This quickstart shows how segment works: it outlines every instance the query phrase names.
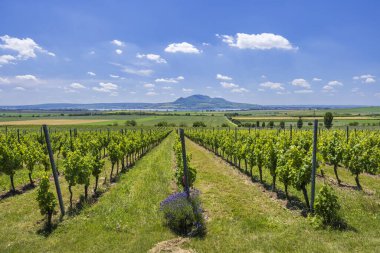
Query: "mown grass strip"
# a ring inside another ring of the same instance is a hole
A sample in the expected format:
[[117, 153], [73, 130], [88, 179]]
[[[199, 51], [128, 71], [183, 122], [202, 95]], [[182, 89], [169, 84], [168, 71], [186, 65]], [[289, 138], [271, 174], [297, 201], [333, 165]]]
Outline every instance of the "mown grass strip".
[[38, 234], [37, 230], [40, 225], [36, 223], [41, 220], [35, 199], [35, 192], [29, 192], [1, 203], [0, 217], [0, 252], [146, 252], [158, 242], [175, 237], [167, 228], [162, 225], [163, 221], [159, 211], [159, 203], [171, 193], [170, 185], [173, 176], [172, 165], [172, 155], [173, 135], [172, 134], [140, 160], [136, 164], [130, 171], [122, 175], [116, 185], [102, 196], [96, 204], [85, 209], [78, 215], [64, 220], [53, 233], [46, 237]]

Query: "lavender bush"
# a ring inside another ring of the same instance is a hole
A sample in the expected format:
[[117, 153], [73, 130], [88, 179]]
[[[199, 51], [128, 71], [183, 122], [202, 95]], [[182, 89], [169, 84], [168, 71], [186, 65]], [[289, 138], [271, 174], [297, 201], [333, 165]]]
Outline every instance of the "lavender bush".
[[205, 225], [203, 215], [203, 211], [201, 207], [201, 202], [199, 196], [199, 191], [193, 189], [190, 194], [190, 198], [188, 199], [185, 192], [175, 193], [171, 195], [160, 203], [160, 208], [164, 215], [166, 221], [166, 225], [175, 232], [181, 235], [193, 236], [198, 235], [205, 235]]

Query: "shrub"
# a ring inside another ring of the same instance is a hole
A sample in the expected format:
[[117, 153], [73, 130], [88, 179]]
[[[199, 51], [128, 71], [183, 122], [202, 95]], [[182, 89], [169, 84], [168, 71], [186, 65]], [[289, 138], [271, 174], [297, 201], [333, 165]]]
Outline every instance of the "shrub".
[[206, 124], [204, 122], [200, 121], [197, 121], [193, 123], [193, 127], [206, 127]]
[[160, 203], [160, 210], [163, 212], [166, 223], [166, 225], [176, 233], [183, 235], [191, 236], [200, 235], [204, 235], [205, 231], [205, 224], [204, 219], [202, 213], [202, 209], [200, 200], [199, 195], [199, 191], [193, 189], [190, 194], [189, 200], [185, 192], [175, 193], [171, 195]]
[[315, 205], [314, 209], [316, 217], [315, 216], [315, 221], [320, 222], [324, 225], [328, 225], [335, 226], [339, 223], [341, 222], [341, 217], [339, 215], [340, 205], [339, 205], [337, 196], [334, 193], [331, 187], [325, 184], [320, 190], [315, 200]]
[[137, 122], [134, 120], [128, 120], [125, 122], [125, 126], [133, 126], [133, 127], [137, 125]]
[[46, 215], [47, 219], [47, 221], [46, 225], [49, 229], [51, 226], [51, 222], [53, 213], [56, 205], [56, 201], [55, 197], [53, 193], [49, 191], [50, 184], [48, 176], [45, 175], [41, 180], [38, 191], [37, 192], [37, 199], [40, 210], [41, 215]]
[[168, 122], [164, 121], [160, 121], [162, 122], [158, 122], [157, 124], [154, 125], [157, 127], [168, 127]]

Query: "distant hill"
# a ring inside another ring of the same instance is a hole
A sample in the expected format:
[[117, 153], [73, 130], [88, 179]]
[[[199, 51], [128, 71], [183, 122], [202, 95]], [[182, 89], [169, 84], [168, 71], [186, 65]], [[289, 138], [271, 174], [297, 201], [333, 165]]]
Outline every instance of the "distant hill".
[[104, 103], [82, 104], [59, 103], [53, 104], [26, 105], [14, 106], [0, 106], [0, 109], [7, 110], [119, 110], [170, 110], [236, 110], [259, 109], [263, 107], [253, 104], [231, 102], [221, 98], [213, 98], [203, 95], [194, 95], [184, 98], [179, 98], [173, 102], [161, 103]]
[[214, 98], [204, 95], [193, 95], [185, 98], [181, 97], [173, 102], [161, 103], [102, 103], [82, 104], [60, 103], [30, 105], [8, 106], [0, 106], [0, 110], [38, 110], [55, 111], [70, 110], [74, 111], [83, 110], [159, 110], [163, 111], [170, 110], [185, 110], [189, 111], [194, 110], [257, 110], [259, 109], [274, 110], [323, 109], [334, 109], [355, 108], [359, 108], [363, 106], [345, 105], [264, 105], [250, 104], [233, 102], [226, 100], [223, 98]]

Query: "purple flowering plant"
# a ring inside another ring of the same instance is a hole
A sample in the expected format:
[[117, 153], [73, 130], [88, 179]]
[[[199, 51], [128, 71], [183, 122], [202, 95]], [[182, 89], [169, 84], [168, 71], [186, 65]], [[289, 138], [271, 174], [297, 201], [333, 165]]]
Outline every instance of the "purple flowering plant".
[[160, 210], [163, 212], [166, 223], [167, 226], [175, 232], [181, 235], [191, 236], [200, 235], [204, 235], [205, 231], [205, 224], [203, 216], [203, 212], [200, 199], [198, 190], [192, 189], [190, 193], [190, 197], [188, 199], [186, 192], [181, 192], [172, 194], [160, 203]]

